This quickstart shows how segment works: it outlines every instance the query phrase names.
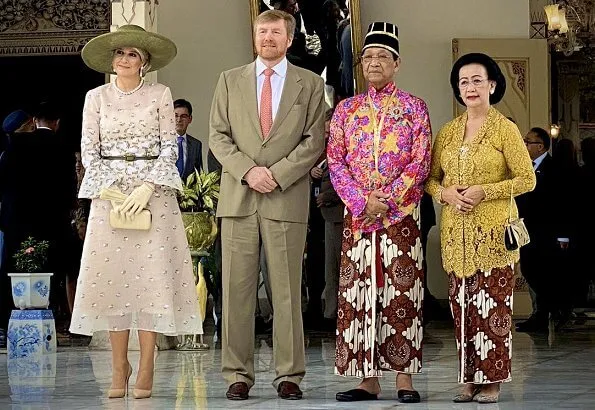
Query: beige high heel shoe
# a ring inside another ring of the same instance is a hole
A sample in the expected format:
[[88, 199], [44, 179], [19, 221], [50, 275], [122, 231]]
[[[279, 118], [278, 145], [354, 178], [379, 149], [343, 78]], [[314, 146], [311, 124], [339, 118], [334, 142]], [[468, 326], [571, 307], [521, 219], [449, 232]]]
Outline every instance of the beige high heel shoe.
[[125, 388], [116, 388], [118, 389], [110, 388], [108, 391], [108, 398], [122, 398], [126, 396], [128, 391], [128, 385], [130, 377], [132, 373], [132, 367], [129, 363], [129, 367], [128, 374], [125, 380]]
[[[133, 388], [133, 397], [136, 399], [141, 399], [150, 398], [152, 394], [152, 389], [148, 390], [142, 389]], [[139, 368], [139, 375], [141, 371]], [[137, 382], [138, 380], [138, 375], [137, 377]], [[151, 385], [152, 387], [152, 383], [151, 381]]]

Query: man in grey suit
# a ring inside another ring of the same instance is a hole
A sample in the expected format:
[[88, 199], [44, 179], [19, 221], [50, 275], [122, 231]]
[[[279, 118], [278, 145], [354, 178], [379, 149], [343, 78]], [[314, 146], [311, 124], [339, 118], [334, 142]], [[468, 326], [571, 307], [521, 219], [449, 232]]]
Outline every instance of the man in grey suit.
[[290, 14], [277, 10], [269, 10], [259, 15], [255, 22], [254, 39], [258, 58], [250, 64], [221, 73], [214, 96], [210, 119], [210, 148], [223, 167], [217, 216], [222, 218], [221, 230], [223, 261], [223, 297], [222, 372], [229, 385], [226, 397], [231, 400], [245, 400], [255, 380], [254, 361], [254, 317], [259, 266], [260, 246], [264, 245], [274, 308], [273, 340], [274, 346], [275, 378], [273, 383], [281, 399], [302, 399], [299, 385], [305, 373], [305, 355], [301, 307], [301, 276], [309, 207], [309, 172], [324, 149], [324, 84], [322, 78], [311, 72], [288, 63], [286, 54], [293, 37], [296, 22]]
[[176, 165], [183, 181], [195, 170], [202, 171], [202, 142], [187, 134], [187, 129], [192, 121], [192, 106], [190, 102], [184, 99], [178, 99], [174, 101], [175, 120], [175, 124], [177, 136], [178, 148], [178, 159]]

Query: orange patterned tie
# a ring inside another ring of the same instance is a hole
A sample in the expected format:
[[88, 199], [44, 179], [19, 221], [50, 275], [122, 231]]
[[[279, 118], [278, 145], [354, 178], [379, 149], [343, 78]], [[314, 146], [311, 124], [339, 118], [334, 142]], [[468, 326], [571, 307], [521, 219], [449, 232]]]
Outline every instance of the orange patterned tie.
[[270, 68], [265, 68], [264, 73], [265, 77], [261, 95], [260, 114], [260, 121], [262, 133], [264, 138], [267, 138], [273, 123], [272, 108], [272, 94], [271, 77], [274, 73], [274, 70]]

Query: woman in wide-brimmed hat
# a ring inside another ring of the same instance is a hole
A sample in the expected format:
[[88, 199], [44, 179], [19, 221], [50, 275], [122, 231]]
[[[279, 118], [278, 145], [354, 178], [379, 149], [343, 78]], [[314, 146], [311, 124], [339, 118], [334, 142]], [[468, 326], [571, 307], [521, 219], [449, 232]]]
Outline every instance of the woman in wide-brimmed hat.
[[519, 258], [519, 252], [506, 250], [504, 242], [504, 228], [510, 214], [515, 218], [518, 210], [510, 197], [532, 190], [535, 185], [535, 177], [531, 161], [517, 126], [492, 106], [503, 98], [506, 87], [505, 79], [495, 60], [482, 53], [471, 53], [461, 57], [452, 68], [450, 81], [456, 100], [467, 108], [465, 113], [444, 125], [437, 135], [433, 148], [431, 171], [425, 190], [443, 205], [441, 221], [441, 243], [443, 267], [449, 275], [449, 298], [454, 319], [459, 361], [458, 382], [464, 385], [462, 391], [453, 398], [455, 402], [475, 401], [489, 403], [498, 401], [500, 383], [510, 381], [512, 345], [511, 337], [513, 282], [513, 265]]
[[[176, 55], [176, 45], [166, 38], [133, 25], [126, 25], [113, 32], [93, 38], [83, 49], [82, 58], [88, 66], [96, 71], [118, 75], [114, 81], [87, 92], [83, 114], [82, 135], [82, 157], [85, 173], [78, 197], [92, 199], [77, 291], [70, 329], [74, 333], [90, 335], [97, 331], [109, 330], [112, 349], [112, 384], [107, 395], [112, 398], [126, 396], [128, 382], [132, 369], [127, 357], [129, 330], [138, 330], [141, 353], [134, 394], [135, 398], [150, 397], [152, 389], [156, 333], [169, 335], [202, 333], [189, 249], [175, 193], [183, 187], [175, 164], [178, 156], [172, 98], [169, 88], [160, 84], [148, 84], [142, 78], [147, 72], [166, 66]], [[153, 214], [149, 230], [124, 229], [112, 228], [110, 221], [111, 202], [98, 198], [104, 188], [116, 189], [127, 195], [127, 200], [114, 207], [117, 216], [132, 222], [144, 208]]]

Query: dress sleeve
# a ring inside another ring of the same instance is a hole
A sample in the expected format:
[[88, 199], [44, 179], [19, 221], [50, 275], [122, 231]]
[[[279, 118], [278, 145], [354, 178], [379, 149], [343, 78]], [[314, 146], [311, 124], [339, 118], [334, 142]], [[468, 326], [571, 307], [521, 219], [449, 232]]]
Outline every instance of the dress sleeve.
[[364, 212], [370, 192], [359, 186], [353, 178], [346, 159], [348, 153], [345, 141], [345, 135], [344, 128], [345, 124], [346, 112], [344, 105], [339, 105], [335, 111], [330, 126], [330, 135], [327, 148], [327, 160], [332, 184], [336, 192], [352, 214], [357, 218]]
[[485, 200], [503, 199], [511, 197], [511, 183], [513, 190], [513, 195], [517, 196], [534, 189], [536, 182], [535, 174], [530, 157], [524, 143], [521, 135], [517, 127], [510, 124], [504, 123], [500, 129], [502, 141], [502, 152], [512, 178], [494, 183], [482, 184], [486, 196]]
[[421, 101], [416, 109], [416, 115], [414, 119], [414, 128], [412, 134], [413, 142], [411, 150], [411, 160], [404, 168], [400, 176], [391, 183], [388, 192], [392, 195], [387, 205], [394, 210], [398, 209], [402, 204], [407, 205], [413, 202], [419, 203], [423, 190], [411, 190], [412, 187], [422, 187], [429, 174], [431, 155], [431, 127], [428, 110], [425, 103]]
[[159, 157], [154, 161], [153, 166], [146, 179], [147, 182], [151, 182], [158, 185], [168, 186], [178, 190], [182, 190], [182, 183], [181, 178], [175, 164], [178, 158], [178, 153], [175, 126], [175, 117], [172, 96], [169, 88], [166, 86], [158, 108], [160, 140], [160, 150]]
[[425, 189], [427, 193], [431, 195], [437, 202], [441, 203], [442, 182], [444, 174], [440, 160], [443, 148], [445, 130], [444, 126], [439, 132], [433, 144], [429, 178], [427, 180]]
[[84, 178], [79, 193], [79, 198], [98, 198], [102, 189], [111, 186], [118, 178], [111, 169], [107, 161], [101, 158], [100, 151], [100, 126], [101, 106], [99, 93], [95, 90], [91, 90], [86, 95], [83, 111], [81, 143], [81, 160], [85, 169]]

